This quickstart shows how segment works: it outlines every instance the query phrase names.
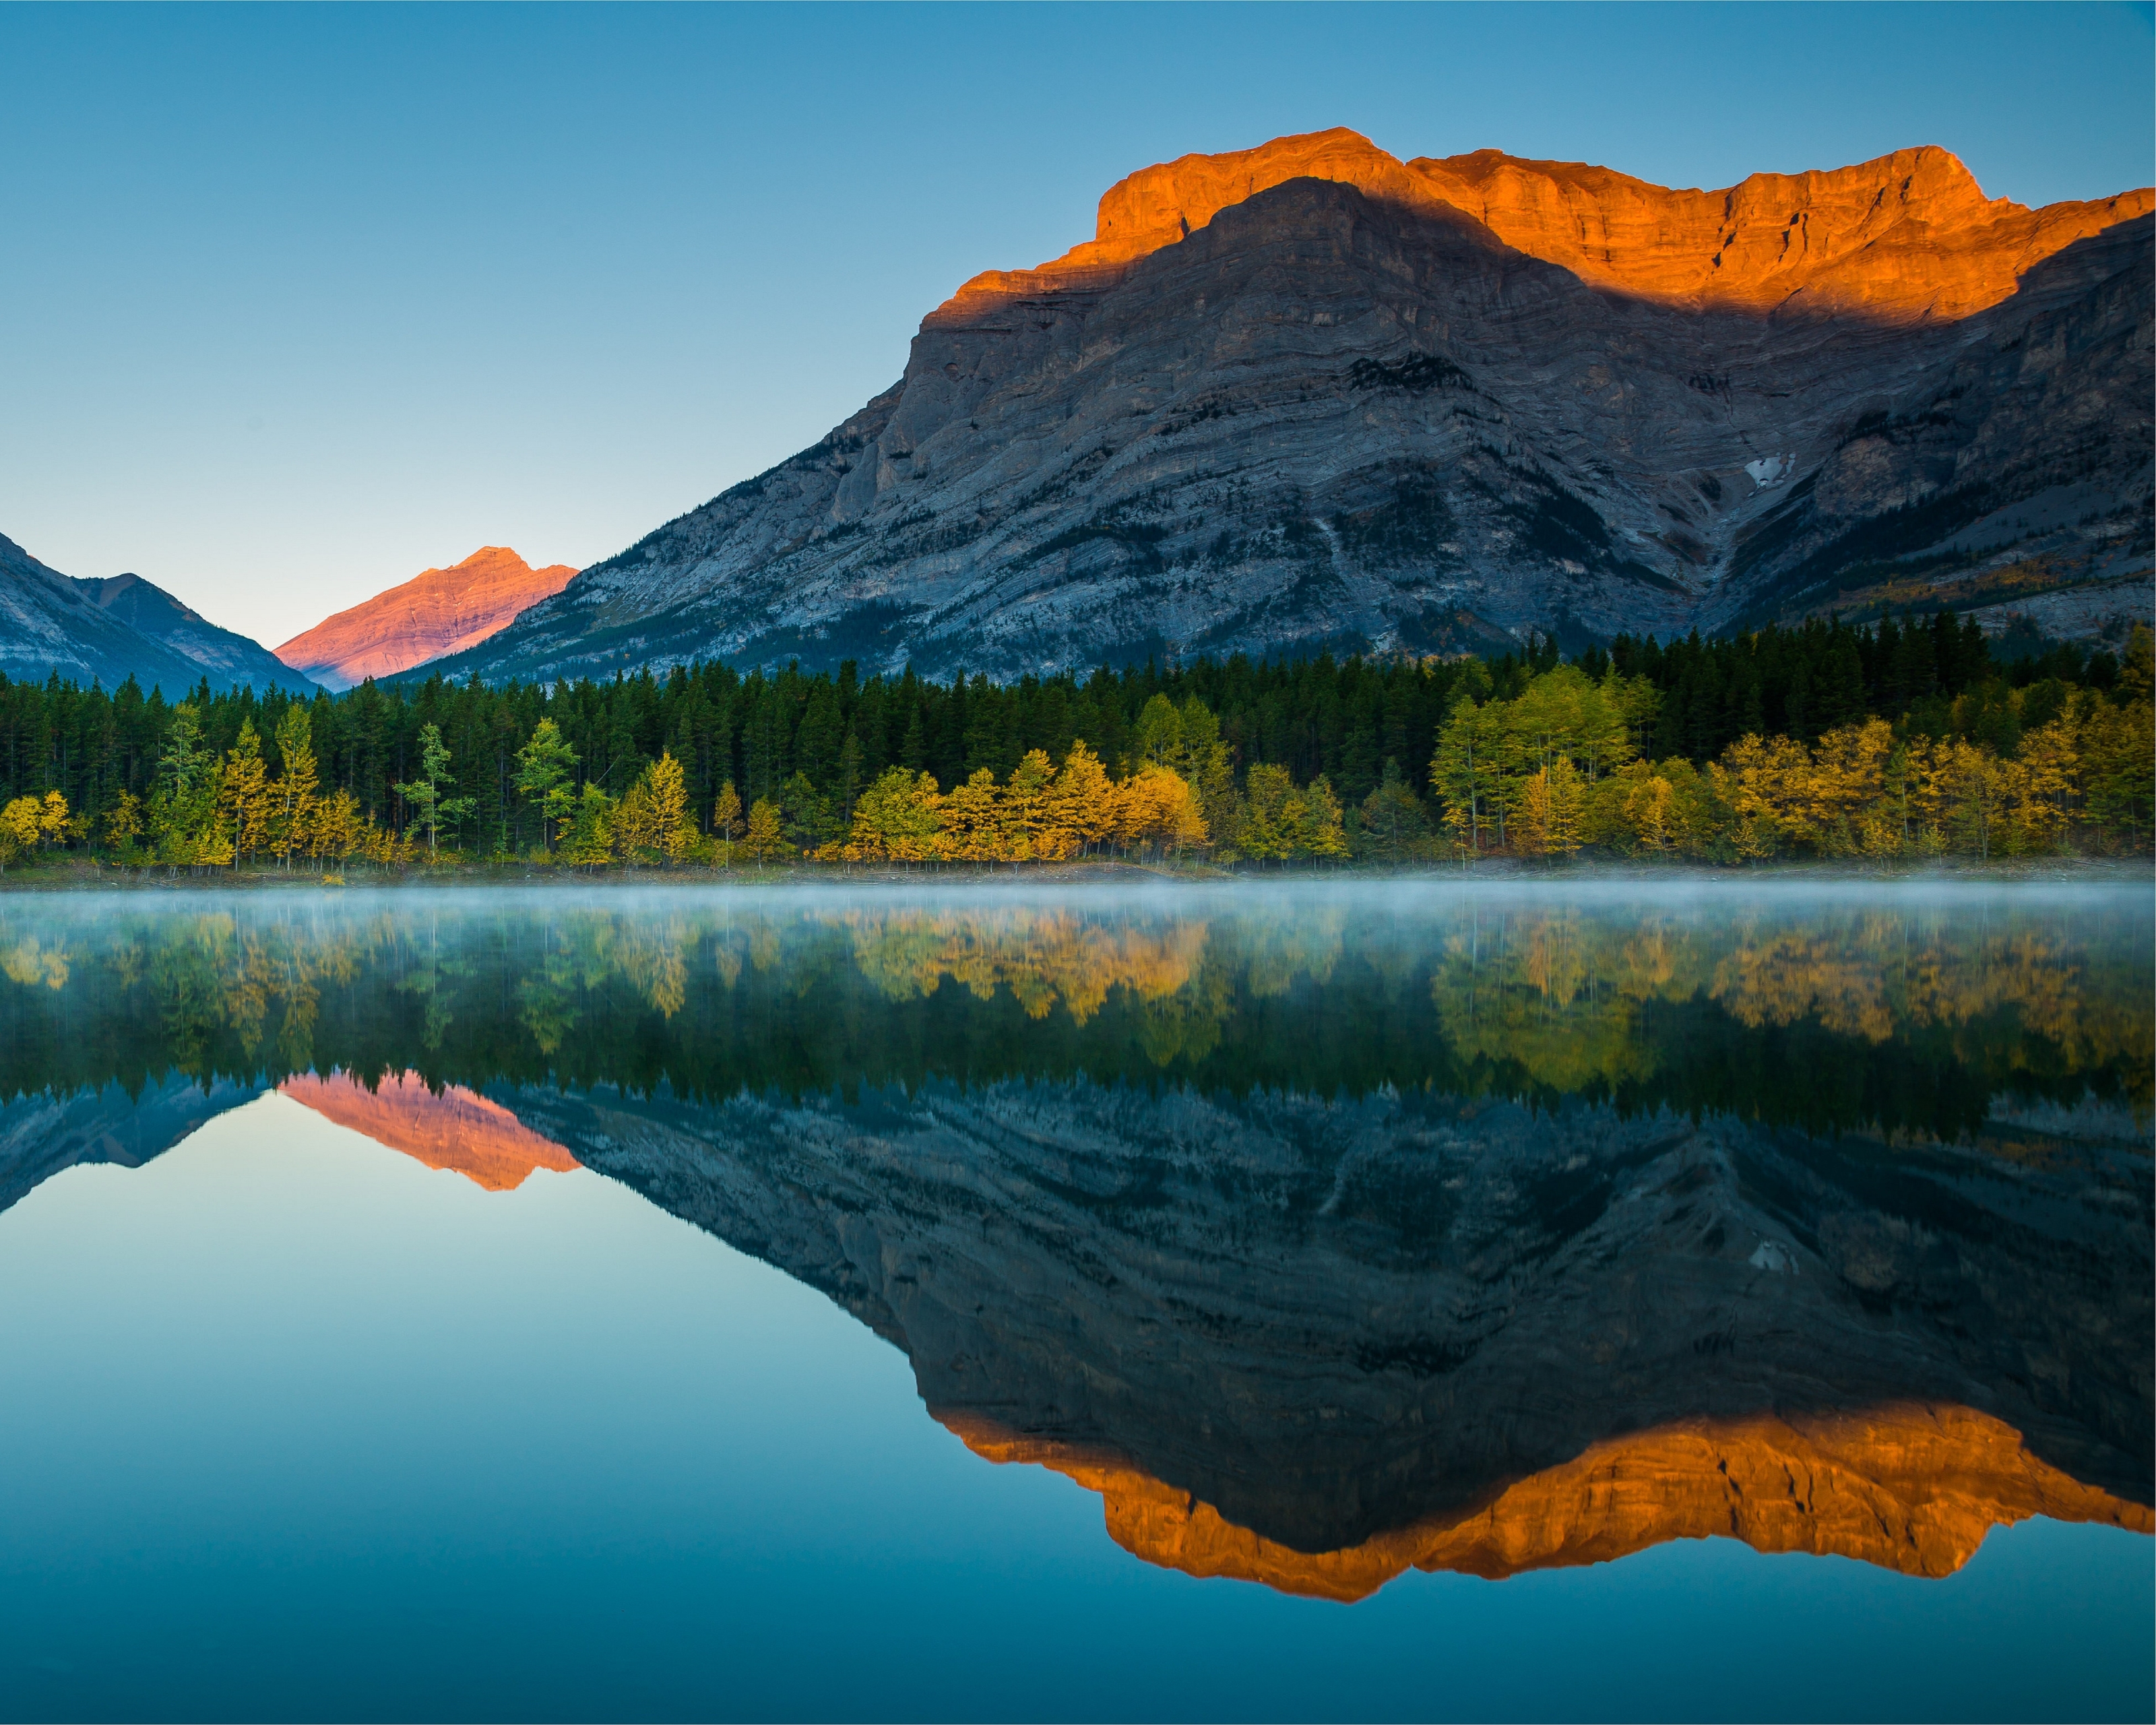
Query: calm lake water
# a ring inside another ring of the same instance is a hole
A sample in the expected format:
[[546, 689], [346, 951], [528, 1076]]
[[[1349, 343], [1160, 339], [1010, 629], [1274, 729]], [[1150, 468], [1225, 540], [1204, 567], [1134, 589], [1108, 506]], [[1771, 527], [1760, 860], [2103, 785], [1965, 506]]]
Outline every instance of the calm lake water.
[[141, 893], [0, 897], [0, 1714], [18, 1718], [1337, 1717], [2149, 1718], [2156, 1704], [2151, 1126], [2156, 929], [2149, 886], [1718, 880], [1176, 890]]

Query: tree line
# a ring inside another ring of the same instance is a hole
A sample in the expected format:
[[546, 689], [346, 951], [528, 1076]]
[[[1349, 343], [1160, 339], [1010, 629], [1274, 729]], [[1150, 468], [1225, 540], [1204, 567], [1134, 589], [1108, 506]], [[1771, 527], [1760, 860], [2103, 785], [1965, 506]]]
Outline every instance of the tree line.
[[1958, 1138], [1980, 1134], [2001, 1092], [2071, 1105], [2091, 1095], [2148, 1115], [2153, 1009], [2143, 923], [2124, 914], [2071, 936], [2039, 913], [1965, 916], [1938, 909], [1827, 908], [1794, 922], [1460, 901], [1441, 920], [1414, 927], [1348, 916], [1337, 906], [1127, 916], [1034, 902], [781, 904], [707, 899], [655, 916], [588, 903], [508, 902], [484, 896], [424, 920], [317, 898], [179, 914], [165, 906], [64, 920], [0, 901], [0, 1097], [158, 1084], [173, 1072], [249, 1084], [341, 1069], [367, 1082], [414, 1070], [430, 1085], [607, 1086], [690, 1104], [777, 1093], [860, 1099], [865, 1089], [1050, 1077], [1246, 1096], [1255, 1088], [1332, 1098], [1386, 1090], [1429, 1106], [1465, 1096], [1611, 1101], [1622, 1111], [1716, 1112], [1824, 1134], [1864, 1127]]
[[709, 665], [550, 686], [408, 679], [332, 696], [198, 691], [172, 704], [159, 690], [0, 682], [0, 862], [70, 850], [122, 865], [318, 867], [516, 860], [589, 868], [621, 863], [1052, 861], [1091, 855], [1199, 855], [1228, 863], [1567, 855], [1585, 848], [1728, 862], [1778, 855], [2014, 855], [2145, 848], [2152, 832], [2149, 631], [2138, 628], [2123, 656], [2066, 647], [2005, 665], [1972, 623], [1946, 614], [1862, 629], [1817, 622], [1711, 641], [1618, 640], [1567, 659], [1545, 641], [1495, 659], [1231, 660], [990, 681], [753, 671]]

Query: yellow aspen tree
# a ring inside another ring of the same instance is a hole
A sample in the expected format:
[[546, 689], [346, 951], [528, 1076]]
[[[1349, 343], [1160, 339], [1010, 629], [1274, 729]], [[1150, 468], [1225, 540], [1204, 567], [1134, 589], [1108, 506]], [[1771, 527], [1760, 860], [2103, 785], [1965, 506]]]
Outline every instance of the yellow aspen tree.
[[1099, 759], [1081, 739], [1074, 742], [1048, 794], [1049, 821], [1057, 829], [1069, 834], [1075, 849], [1086, 851], [1112, 835], [1116, 822], [1116, 800], [1113, 785]]
[[646, 770], [660, 850], [670, 863], [679, 863], [696, 845], [701, 837], [689, 808], [682, 764], [665, 750], [660, 759]]
[[268, 843], [270, 851], [288, 868], [295, 853], [322, 855], [313, 845], [310, 827], [318, 794], [317, 762], [311, 746], [311, 726], [308, 709], [296, 701], [286, 706], [273, 733], [281, 764], [272, 796]]
[[1208, 836], [1196, 798], [1188, 783], [1169, 768], [1148, 764], [1118, 787], [1117, 839], [1132, 850], [1159, 849], [1163, 854], [1204, 845]]
[[743, 807], [737, 791], [730, 779], [723, 783], [715, 803], [712, 823], [713, 835], [729, 845], [741, 837], [743, 830]]
[[244, 859], [265, 849], [269, 839], [273, 813], [272, 795], [258, 733], [251, 720], [244, 721], [234, 748], [228, 751], [220, 776], [219, 798], [233, 836], [233, 865], [236, 870]]
[[2046, 853], [2061, 849], [2066, 840], [2070, 803], [2076, 784], [2079, 762], [2069, 726], [2064, 721], [2055, 721], [2023, 737], [2018, 756], [2019, 773], [2013, 814], [2015, 850], [2026, 853]]
[[40, 806], [38, 824], [39, 839], [44, 844], [57, 845], [64, 842], [69, 823], [69, 805], [63, 793], [55, 788], [47, 792]]
[[750, 809], [742, 848], [745, 854], [757, 862], [770, 861], [785, 854], [788, 849], [783, 837], [778, 804], [759, 798]]
[[1550, 774], [1545, 768], [1537, 770], [1521, 780], [1515, 793], [1512, 818], [1512, 842], [1521, 854], [1535, 857], [1548, 854], [1553, 818]]
[[1014, 770], [1004, 796], [1006, 855], [1014, 860], [1060, 860], [1075, 845], [1070, 834], [1051, 825], [1051, 793], [1055, 768], [1045, 751], [1029, 751]]
[[33, 849], [38, 842], [41, 808], [38, 799], [31, 796], [22, 796], [11, 800], [0, 811], [0, 834], [13, 852]]
[[1621, 813], [1622, 828], [1639, 850], [1651, 855], [1666, 855], [1676, 847], [1674, 831], [1675, 793], [1669, 778], [1643, 766], [1625, 778]]
[[999, 860], [1003, 855], [1000, 798], [993, 772], [983, 768], [974, 772], [965, 783], [956, 787], [943, 797], [942, 808], [942, 829], [939, 854], [943, 860], [976, 862]]

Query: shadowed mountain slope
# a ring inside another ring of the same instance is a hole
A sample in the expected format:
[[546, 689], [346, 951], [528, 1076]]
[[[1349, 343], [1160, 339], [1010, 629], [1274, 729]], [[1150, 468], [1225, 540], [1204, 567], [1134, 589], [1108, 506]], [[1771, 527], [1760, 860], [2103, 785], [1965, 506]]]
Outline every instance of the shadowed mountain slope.
[[133, 573], [104, 578], [69, 578], [49, 568], [13, 542], [0, 536], [0, 672], [16, 680], [43, 681], [56, 670], [63, 679], [114, 690], [132, 675], [146, 693], [160, 686], [169, 701], [183, 700], [205, 678], [219, 692], [249, 684], [259, 693], [272, 686], [311, 691], [312, 683], [249, 639], [211, 624], [157, 586]]
[[814, 446], [595, 566], [445, 671], [549, 676], [705, 657], [1014, 674], [1161, 655], [1342, 647], [1441, 650], [1547, 629], [1573, 637], [1722, 628], [1753, 618], [1917, 600], [2026, 608], [2059, 633], [2087, 633], [2143, 608], [2152, 552], [2150, 193], [2031, 211], [1984, 195], [1951, 155], [1925, 148], [1825, 173], [1758, 176], [1722, 192], [1671, 192], [1603, 169], [1477, 154], [1404, 163], [1342, 130], [1143, 170], [1103, 197], [1096, 238], [1040, 269], [980, 275], [925, 319], [901, 379]]
[[2097, 1133], [2038, 1168], [1952, 1146], [1887, 1146], [1568, 1105], [1554, 1113], [1426, 1096], [1210, 1097], [1075, 1081], [713, 1104], [526, 1086], [493, 1092], [522, 1120], [667, 1209], [820, 1289], [906, 1353], [929, 1410], [986, 1456], [1054, 1466], [1103, 1494], [1115, 1537], [1151, 1560], [1353, 1598], [1411, 1563], [1488, 1574], [1604, 1558], [1668, 1538], [1727, 1533], [1764, 1549], [1836, 1552], [1920, 1575], [1950, 1573], [1997, 1523], [2036, 1513], [2152, 1527], [2146, 1154]]

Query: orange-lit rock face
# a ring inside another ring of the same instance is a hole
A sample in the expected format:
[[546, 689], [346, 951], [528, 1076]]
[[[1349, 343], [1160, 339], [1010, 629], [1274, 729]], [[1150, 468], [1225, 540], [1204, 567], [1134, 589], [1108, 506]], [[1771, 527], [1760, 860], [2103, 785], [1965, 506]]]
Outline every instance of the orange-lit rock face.
[[998, 300], [1111, 282], [1132, 262], [1203, 228], [1220, 210], [1294, 178], [1348, 182], [1374, 198], [1425, 208], [1444, 204], [1476, 218], [1515, 249], [1565, 268], [1593, 284], [1662, 302], [1696, 307], [1853, 312], [1889, 320], [1963, 317], [2006, 299], [2026, 270], [2077, 239], [2150, 211], [2156, 197], [2148, 187], [2091, 203], [2061, 203], [2034, 212], [2005, 199], [1988, 199], [1958, 159], [1936, 146], [1907, 150], [1853, 167], [1791, 175], [1756, 174], [1722, 191], [1671, 190], [1594, 166], [1516, 159], [1494, 151], [1404, 163], [1344, 128], [1217, 156], [1190, 156], [1139, 171], [1109, 190], [1100, 203], [1096, 238], [1034, 271], [990, 271], [970, 280], [930, 321], [972, 315]]
[[340, 1071], [326, 1077], [310, 1074], [286, 1079], [280, 1087], [283, 1093], [336, 1123], [438, 1169], [454, 1170], [491, 1192], [514, 1189], [535, 1170], [568, 1171], [580, 1165], [563, 1147], [524, 1126], [509, 1111], [462, 1086], [450, 1086], [435, 1096], [415, 1072], [391, 1076], [372, 1091], [353, 1077]]
[[505, 628], [519, 613], [560, 591], [578, 572], [568, 565], [533, 569], [512, 549], [486, 546], [449, 569], [434, 568], [356, 607], [334, 615], [275, 649], [279, 660], [334, 691], [353, 686], [371, 676], [385, 676], [475, 645]]
[[1969, 1408], [1909, 1403], [1858, 1412], [1681, 1423], [1600, 1443], [1568, 1463], [1514, 1483], [1480, 1509], [1385, 1532], [1348, 1550], [1305, 1553], [1225, 1521], [1211, 1507], [1111, 1457], [1013, 1433], [966, 1414], [937, 1414], [973, 1451], [993, 1461], [1045, 1465], [1101, 1496], [1110, 1536], [1141, 1559], [1192, 1574], [1255, 1581], [1291, 1594], [1354, 1601], [1411, 1567], [1500, 1579], [1525, 1571], [1609, 1561], [1673, 1539], [1728, 1536], [1763, 1552], [1841, 1555], [1919, 1577], [1950, 1575], [1970, 1558], [1992, 1527], [2038, 1515], [2156, 1532], [2150, 1509], [2081, 1484], [2030, 1454], [2012, 1427]]

